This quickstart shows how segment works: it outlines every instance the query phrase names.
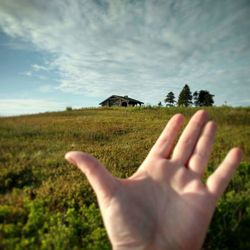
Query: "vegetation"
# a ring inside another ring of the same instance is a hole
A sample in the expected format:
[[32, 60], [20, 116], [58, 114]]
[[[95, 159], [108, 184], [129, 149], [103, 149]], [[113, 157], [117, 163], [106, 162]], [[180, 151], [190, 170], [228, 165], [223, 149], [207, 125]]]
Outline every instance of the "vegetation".
[[158, 104], [158, 107], [162, 107], [163, 106], [161, 100]]
[[173, 105], [174, 107], [175, 101], [176, 103], [174, 94], [172, 91], [168, 93], [164, 101], [166, 104], [166, 106], [172, 107]]
[[190, 89], [188, 85], [186, 84], [183, 88], [179, 95], [177, 104], [179, 105], [177, 106], [183, 106], [187, 107], [191, 105], [192, 105], [192, 94]]
[[[177, 105], [178, 106], [183, 106], [185, 107], [192, 106], [192, 104], [196, 107], [198, 107], [213, 106], [214, 102], [213, 97], [214, 99], [214, 95], [212, 95], [209, 91], [205, 90], [195, 91], [192, 95], [192, 93], [189, 86], [186, 84], [181, 91], [178, 98]], [[174, 94], [171, 90], [166, 96], [164, 100], [164, 101], [168, 107], [173, 107], [176, 103]], [[158, 106], [160, 106], [161, 102], [160, 103], [159, 101]]]
[[72, 107], [68, 106], [67, 108], [66, 106], [66, 111], [72, 111]]
[[203, 106], [212, 106], [214, 104], [214, 100], [213, 99], [214, 95], [210, 94], [209, 91], [205, 90], [200, 90], [199, 92], [195, 91], [193, 94], [194, 105], [197, 107], [200, 106], [200, 107]]
[[[104, 229], [95, 196], [84, 176], [78, 169], [66, 163], [63, 155], [70, 150], [80, 150], [92, 154], [100, 160], [115, 176], [125, 178], [131, 175], [142, 162], [168, 120], [172, 115], [178, 112], [183, 113], [188, 119], [197, 110], [196, 108], [174, 107], [170, 109], [154, 107], [146, 108], [109, 108], [74, 110], [35, 115], [5, 118], [0, 118], [0, 249], [110, 249], [110, 245]], [[250, 249], [249, 235], [250, 231], [250, 129], [250, 108], [206, 108], [211, 116], [218, 124], [218, 135], [213, 149], [206, 176], [216, 167], [231, 147], [238, 145], [244, 150], [245, 157], [226, 193], [220, 201], [204, 245], [203, 249]]]

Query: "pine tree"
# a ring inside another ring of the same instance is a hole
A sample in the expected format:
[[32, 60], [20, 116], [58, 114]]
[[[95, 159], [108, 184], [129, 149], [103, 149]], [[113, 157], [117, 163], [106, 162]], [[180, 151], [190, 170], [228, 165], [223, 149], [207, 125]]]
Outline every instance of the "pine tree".
[[166, 97], [164, 101], [166, 104], [166, 106], [170, 106], [170, 107], [174, 106], [175, 101], [176, 103], [174, 94], [172, 91], [170, 92], [166, 95]]
[[186, 84], [183, 88], [179, 95], [178, 102], [178, 106], [186, 106], [186, 107], [191, 105], [192, 103], [192, 94], [188, 85]]
[[196, 107], [199, 106], [198, 98], [199, 96], [199, 92], [195, 91], [193, 94], [193, 103]]

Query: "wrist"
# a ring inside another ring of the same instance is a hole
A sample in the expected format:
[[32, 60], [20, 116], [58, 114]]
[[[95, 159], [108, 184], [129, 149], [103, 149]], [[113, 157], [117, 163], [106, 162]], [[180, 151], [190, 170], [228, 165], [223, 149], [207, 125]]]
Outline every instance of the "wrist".
[[112, 250], [148, 250], [150, 249], [144, 246], [140, 246], [136, 245], [138, 246], [132, 245], [128, 245], [124, 246], [114, 246], [113, 245]]
[[146, 245], [140, 246], [131, 245], [127, 245], [125, 246], [114, 246], [113, 245], [112, 250], [151, 250], [155, 249], [160, 250], [165, 250], [166, 248], [159, 247], [153, 246], [144, 246]]

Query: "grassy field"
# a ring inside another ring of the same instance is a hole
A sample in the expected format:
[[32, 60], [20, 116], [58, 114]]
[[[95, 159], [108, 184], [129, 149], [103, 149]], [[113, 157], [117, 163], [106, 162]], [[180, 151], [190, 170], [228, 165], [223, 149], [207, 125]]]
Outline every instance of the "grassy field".
[[[83, 175], [74, 167], [66, 163], [63, 155], [70, 150], [79, 150], [87, 152], [95, 156], [116, 176], [124, 178], [130, 176], [138, 167], [152, 146], [170, 117], [177, 112], [183, 113], [189, 119], [196, 109], [191, 108], [117, 108], [101, 109], [86, 109], [26, 116], [4, 118], [0, 118], [0, 249], [111, 249], [101, 219], [95, 196]], [[250, 108], [207, 108], [211, 118], [218, 123], [218, 131], [207, 173], [211, 172], [224, 157], [227, 151], [234, 146], [240, 146], [243, 150], [245, 155], [242, 163], [224, 196], [220, 201], [204, 245], [203, 249], [250, 249], [250, 143]]]

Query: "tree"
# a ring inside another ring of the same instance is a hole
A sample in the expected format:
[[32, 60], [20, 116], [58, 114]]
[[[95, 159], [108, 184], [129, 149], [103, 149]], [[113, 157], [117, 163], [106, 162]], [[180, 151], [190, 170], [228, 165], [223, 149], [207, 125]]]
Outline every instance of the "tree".
[[199, 106], [198, 103], [199, 92], [195, 91], [193, 94], [193, 103], [196, 107]]
[[66, 107], [66, 111], [72, 111], [73, 110], [72, 107], [68, 106]]
[[161, 100], [158, 104], [158, 107], [162, 107], [162, 103]]
[[195, 106], [212, 106], [214, 104], [214, 100], [213, 99], [214, 95], [212, 95], [209, 91], [205, 90], [201, 90], [197, 93], [197, 95], [198, 93], [197, 98], [195, 101]]
[[191, 105], [192, 103], [192, 94], [188, 85], [186, 84], [183, 88], [179, 95], [178, 102], [178, 106], [186, 106], [186, 107]]
[[166, 106], [170, 106], [170, 107], [174, 106], [175, 101], [176, 103], [174, 94], [172, 91], [168, 93], [164, 101], [166, 104]]

